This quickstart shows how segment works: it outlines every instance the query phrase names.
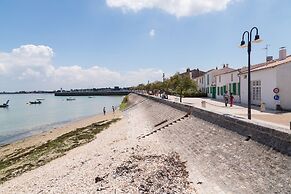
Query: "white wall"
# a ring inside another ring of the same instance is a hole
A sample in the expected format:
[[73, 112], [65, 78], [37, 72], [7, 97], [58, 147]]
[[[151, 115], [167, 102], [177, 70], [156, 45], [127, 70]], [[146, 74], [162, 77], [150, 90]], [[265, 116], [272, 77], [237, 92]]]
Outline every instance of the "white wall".
[[197, 85], [197, 89], [200, 91], [205, 92], [204, 89], [205, 91], [204, 87], [205, 89], [205, 80], [204, 76], [201, 76], [194, 79], [194, 81], [195, 81]]
[[[208, 86], [209, 88], [209, 90], [208, 97], [212, 97], [212, 94], [210, 92], [210, 86], [211, 88], [212, 84], [215, 84], [215, 80], [214, 76], [215, 70], [213, 70], [208, 72], [204, 75], [204, 79], [205, 85], [204, 83], [205, 87], [205, 89], [206, 91]], [[209, 74], [209, 84], [207, 84], [207, 77]]]
[[279, 89], [280, 90], [278, 94], [280, 97], [280, 104], [283, 109], [287, 110], [291, 110], [291, 61], [290, 63], [277, 66], [277, 86]]
[[[216, 87], [224, 87], [222, 86], [226, 85], [227, 92], [228, 91], [230, 90], [229, 85], [231, 83], [239, 83], [239, 80], [238, 71], [233, 71], [235, 72], [232, 72], [216, 76]], [[216, 98], [220, 100], [223, 100], [223, 95], [218, 95], [218, 89], [216, 89]], [[237, 90], [237, 95], [234, 95], [234, 98], [235, 102], [240, 102], [240, 98]], [[221, 76], [221, 80], [219, 83], [219, 76]], [[231, 80], [231, 75], [233, 75], [233, 80]], [[236, 88], [238, 91], [238, 84]]]
[[[272, 68], [268, 68], [270, 69], [266, 69], [258, 71], [251, 72], [251, 81], [261, 80], [261, 101], [265, 103], [266, 103], [266, 107], [270, 109], [276, 109], [276, 102], [273, 97], [274, 97], [273, 89], [277, 86], [276, 81], [277, 83], [276, 76], [276, 69]], [[248, 78], [243, 77], [247, 74], [242, 74], [241, 77], [241, 101], [243, 104], [247, 104], [248, 100], [248, 81], [247, 83]]]

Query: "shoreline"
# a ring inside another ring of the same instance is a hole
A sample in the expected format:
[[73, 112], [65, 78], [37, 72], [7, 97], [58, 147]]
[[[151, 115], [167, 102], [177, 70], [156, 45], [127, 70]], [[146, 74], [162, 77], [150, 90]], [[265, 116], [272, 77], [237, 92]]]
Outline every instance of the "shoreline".
[[42, 144], [55, 139], [60, 136], [75, 130], [79, 128], [85, 127], [93, 123], [94, 123], [106, 120], [111, 120], [115, 118], [120, 118], [122, 114], [119, 110], [116, 110], [115, 114], [114, 115], [111, 111], [105, 115], [101, 114], [97, 114], [92, 116], [88, 116], [76, 119], [71, 121], [56, 125], [51, 128], [48, 128], [48, 130], [42, 131], [39, 133], [23, 138], [17, 140], [9, 143], [5, 143], [1, 145], [0, 146], [0, 158], [6, 155], [12, 154], [14, 152], [21, 149], [25, 149], [34, 146], [39, 146]]

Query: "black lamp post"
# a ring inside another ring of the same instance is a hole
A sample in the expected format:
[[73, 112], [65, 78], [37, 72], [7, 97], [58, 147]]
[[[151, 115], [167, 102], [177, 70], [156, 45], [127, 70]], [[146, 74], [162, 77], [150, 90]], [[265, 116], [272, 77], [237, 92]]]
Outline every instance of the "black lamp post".
[[[251, 50], [252, 38], [252, 34], [255, 29], [256, 33], [255, 37], [253, 41], [255, 43], [257, 43], [261, 41], [259, 34], [258, 28], [257, 27], [253, 27], [250, 31], [245, 31], [242, 36], [242, 40], [240, 46], [240, 47], [244, 48], [247, 47], [248, 57], [248, 119], [252, 120], [251, 119], [251, 76], [250, 69], [251, 71], [250, 58]], [[247, 46], [244, 39], [246, 34], [247, 34]]]

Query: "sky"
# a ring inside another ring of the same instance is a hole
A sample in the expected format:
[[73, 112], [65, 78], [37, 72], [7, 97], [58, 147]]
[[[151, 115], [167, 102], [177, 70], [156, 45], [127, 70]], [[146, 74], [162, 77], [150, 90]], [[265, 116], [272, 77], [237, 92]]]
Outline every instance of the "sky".
[[161, 80], [163, 72], [168, 77], [176, 72], [183, 72], [186, 68], [197, 69], [206, 71], [216, 67], [220, 68], [226, 63], [233, 68], [239, 68], [247, 64], [247, 51], [238, 47], [243, 32], [257, 25], [262, 42], [258, 44], [253, 44], [251, 60], [252, 64], [263, 62], [266, 56], [266, 52], [263, 48], [269, 45], [268, 54], [278, 58], [278, 49], [284, 45], [287, 49], [287, 53], [291, 53], [291, 0], [152, 0], [10, 0], [0, 0], [0, 91], [39, 90], [50, 90], [61, 89], [123, 86], [131, 86], [150, 81]]

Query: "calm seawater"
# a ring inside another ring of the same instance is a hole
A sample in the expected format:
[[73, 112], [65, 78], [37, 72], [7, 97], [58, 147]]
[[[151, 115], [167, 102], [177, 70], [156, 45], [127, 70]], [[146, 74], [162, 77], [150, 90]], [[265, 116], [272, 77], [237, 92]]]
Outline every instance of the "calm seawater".
[[[119, 106], [123, 98], [122, 96], [95, 96], [91, 98], [87, 96], [81, 96], [83, 97], [76, 96], [74, 101], [67, 101], [67, 97], [57, 97], [52, 94], [16, 94], [10, 95], [0, 95], [0, 104], [2, 104], [9, 100], [9, 108], [0, 108], [0, 145], [3, 144], [8, 143], [45, 131], [57, 126], [71, 121], [98, 114], [103, 113], [103, 107], [106, 107], [106, 111], [111, 112], [112, 110], [112, 106]], [[27, 103], [30, 101], [34, 101], [37, 99], [44, 99], [41, 104], [37, 104], [33, 105]]]

